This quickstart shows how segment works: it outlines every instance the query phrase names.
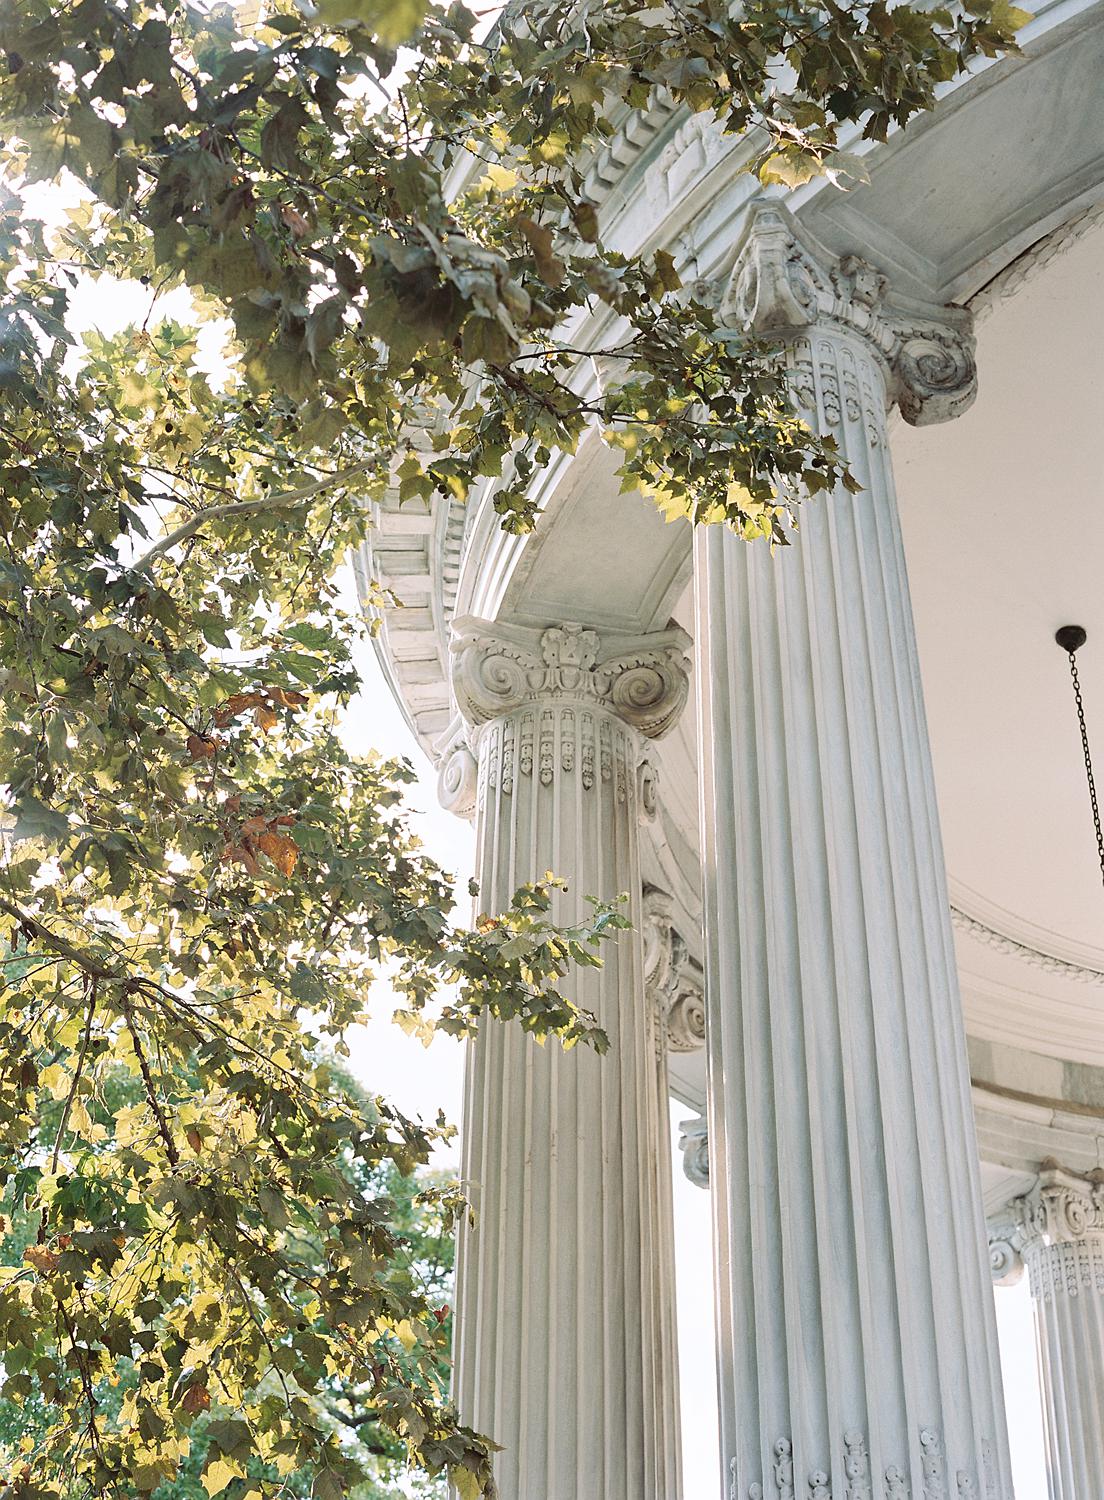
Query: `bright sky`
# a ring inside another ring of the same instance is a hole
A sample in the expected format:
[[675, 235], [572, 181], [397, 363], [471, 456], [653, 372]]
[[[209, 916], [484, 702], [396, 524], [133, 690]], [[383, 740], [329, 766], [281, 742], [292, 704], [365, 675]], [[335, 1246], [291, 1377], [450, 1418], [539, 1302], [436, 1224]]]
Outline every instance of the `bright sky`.
[[[676, 1150], [674, 1178], [678, 1310], [685, 1484], [683, 1500], [720, 1500], [713, 1327], [709, 1194], [685, 1179]], [[413, 738], [387, 686], [370, 645], [364, 643], [357, 658], [364, 686], [349, 711], [342, 731], [350, 748], [408, 757], [420, 775], [408, 795], [423, 842], [440, 865], [455, 876], [462, 891], [474, 866], [472, 828], [438, 806], [433, 769]], [[408, 1114], [431, 1120], [442, 1107], [450, 1121], [460, 1122], [463, 1051], [461, 1044], [441, 1036], [427, 1049], [389, 1023], [390, 1000], [382, 983], [372, 996], [372, 1022], [349, 1037], [353, 1067], [370, 1089], [380, 1092]], [[1017, 1500], [1044, 1500], [1047, 1493], [1034, 1335], [1026, 1278], [1017, 1288], [997, 1290], [996, 1298]], [[94, 327], [106, 335], [145, 318], [151, 296], [145, 289], [104, 279], [88, 282], [74, 293], [70, 325], [75, 333]], [[52, 219], [60, 208], [56, 190], [42, 189], [27, 198], [29, 211]], [[158, 314], [187, 317], [188, 295], [182, 290], [160, 300]], [[219, 330], [211, 329], [201, 341], [210, 368], [218, 367]], [[437, 1157], [442, 1166], [458, 1165], [459, 1142]], [[677, 1136], [677, 1124], [689, 1111], [672, 1102], [672, 1150]], [[345, 571], [350, 604], [355, 593], [351, 569]]]

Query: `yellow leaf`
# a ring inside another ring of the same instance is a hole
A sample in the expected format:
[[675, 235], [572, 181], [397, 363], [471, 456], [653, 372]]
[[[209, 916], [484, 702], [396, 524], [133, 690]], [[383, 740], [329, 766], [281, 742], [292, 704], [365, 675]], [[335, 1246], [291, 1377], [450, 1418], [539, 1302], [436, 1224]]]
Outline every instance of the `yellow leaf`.
[[65, 1098], [69, 1090], [70, 1080], [64, 1069], [55, 1063], [44, 1069], [40, 1076], [40, 1084], [47, 1089], [54, 1100], [61, 1100]]
[[409, 1319], [405, 1319], [396, 1325], [395, 1333], [405, 1349], [409, 1352], [418, 1341], [418, 1334]]
[[771, 155], [761, 166], [758, 174], [762, 183], [766, 185], [777, 182], [789, 187], [797, 187], [819, 175], [822, 169], [820, 163], [813, 157], [795, 150], [788, 150]]
[[1014, 5], [1005, 0], [996, 0], [992, 10], [991, 17], [992, 23], [1000, 27], [1014, 32], [1021, 29], [1034, 18], [1033, 14]]
[[449, 1478], [461, 1500], [479, 1500], [482, 1493], [482, 1488], [476, 1476], [466, 1467], [454, 1466], [449, 1469]]
[[482, 189], [485, 183], [490, 188], [500, 191], [509, 191], [517, 185], [519, 178], [516, 172], [500, 165], [494, 164], [489, 167], [479, 185]]
[[232, 1480], [244, 1473], [240, 1465], [228, 1461], [224, 1458], [219, 1458], [208, 1465], [202, 1477], [202, 1481], [209, 1497], [213, 1497], [222, 1493]]

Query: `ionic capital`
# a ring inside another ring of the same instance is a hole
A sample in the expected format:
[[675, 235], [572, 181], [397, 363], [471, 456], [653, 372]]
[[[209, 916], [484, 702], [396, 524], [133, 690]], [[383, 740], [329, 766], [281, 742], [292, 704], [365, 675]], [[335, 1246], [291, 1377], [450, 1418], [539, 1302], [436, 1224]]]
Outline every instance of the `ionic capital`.
[[478, 763], [468, 744], [466, 727], [462, 719], [456, 718], [434, 748], [438, 772], [437, 790], [439, 802], [444, 809], [464, 819], [471, 819], [476, 811], [478, 776]]
[[1034, 1189], [1014, 1205], [1025, 1249], [1039, 1242], [1049, 1245], [1077, 1243], [1091, 1237], [1104, 1236], [1104, 1180], [1097, 1172], [1087, 1176], [1068, 1171], [1053, 1161], [1044, 1162]]
[[1022, 1279], [1024, 1269], [1023, 1254], [1023, 1238], [1020, 1225], [1012, 1220], [1004, 1220], [988, 1225], [988, 1244], [991, 1275], [994, 1285], [1008, 1287], [1015, 1285]]
[[1104, 1268], [1104, 1178], [1099, 1174], [1083, 1175], [1066, 1170], [1053, 1161], [1044, 1162], [1032, 1191], [1012, 1202], [999, 1217], [989, 1222], [988, 1237], [991, 1272], [996, 1286], [1012, 1286], [1021, 1279], [1026, 1264], [1031, 1269], [1033, 1290], [1037, 1293], [1070, 1281], [1096, 1285]]
[[956, 417], [974, 402], [977, 384], [971, 314], [965, 309], [926, 303], [892, 295], [886, 277], [855, 254], [836, 259], [811, 236], [779, 202], [760, 199], [752, 205], [733, 269], [720, 303], [720, 321], [767, 338], [783, 338], [820, 329], [837, 329], [859, 337], [875, 356], [885, 375], [887, 402], [898, 404], [906, 420], [913, 425], [927, 425]]
[[640, 637], [598, 632], [575, 623], [549, 626], [543, 630], [488, 622], [469, 617], [454, 622], [451, 647], [453, 687], [459, 711], [476, 736], [482, 725], [532, 704], [564, 702], [575, 703], [612, 714], [647, 738], [658, 738], [673, 726], [687, 701], [690, 638], [678, 627]]

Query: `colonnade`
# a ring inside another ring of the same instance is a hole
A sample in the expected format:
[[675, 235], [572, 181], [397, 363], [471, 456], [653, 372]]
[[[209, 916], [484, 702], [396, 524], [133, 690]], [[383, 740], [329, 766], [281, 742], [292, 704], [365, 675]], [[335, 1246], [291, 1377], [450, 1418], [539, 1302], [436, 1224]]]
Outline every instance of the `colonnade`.
[[[805, 501], [790, 546], [772, 554], [714, 526], [697, 533], [694, 666], [699, 724], [709, 1123], [689, 1140], [700, 1181], [708, 1170], [713, 1194], [723, 1483], [728, 1500], [1011, 1500], [1012, 1491], [966, 1056], [931, 767], [886, 429], [892, 405], [914, 424], [950, 419], [972, 400], [976, 376], [967, 314], [901, 301], [864, 261], [827, 256], [776, 203], [753, 206], [721, 302], [722, 322], [781, 342], [804, 420], [837, 443], [863, 490]], [[688, 697], [690, 640], [675, 629], [632, 638], [557, 620], [540, 629], [466, 618], [453, 625], [453, 691], [465, 732], [441, 772], [446, 798], [476, 811], [480, 909], [502, 907], [519, 884], [552, 869], [570, 880], [556, 915], [575, 918], [585, 897], [629, 893], [633, 927], [609, 944], [604, 966], [571, 981], [611, 1037], [607, 1056], [537, 1046], [517, 1029], [489, 1025], [472, 1046], [466, 1089], [464, 1174], [479, 1218], [460, 1238], [455, 1393], [463, 1417], [503, 1445], [496, 1472], [502, 1500], [679, 1500], [680, 1482], [664, 1046], [692, 1000], [670, 980], [670, 956], [646, 951], [638, 832], [659, 798], [649, 745], [674, 724]], [[1055, 1371], [1098, 1351], [1104, 1251], [1077, 1249], [1097, 1280], [1079, 1321], [1049, 1313]], [[1068, 1285], [1070, 1257], [1043, 1233], [1022, 1250], [1041, 1286]], [[1054, 1500], [1100, 1500], [1100, 1468], [1091, 1486], [1082, 1472]]]

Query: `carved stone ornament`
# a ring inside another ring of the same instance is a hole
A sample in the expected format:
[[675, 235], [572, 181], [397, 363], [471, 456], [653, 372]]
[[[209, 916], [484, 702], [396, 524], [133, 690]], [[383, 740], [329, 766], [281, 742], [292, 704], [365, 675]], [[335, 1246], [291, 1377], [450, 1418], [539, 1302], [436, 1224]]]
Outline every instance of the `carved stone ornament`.
[[701, 1049], [705, 1041], [705, 1014], [704, 981], [700, 967], [690, 955], [685, 941], [673, 926], [671, 899], [667, 893], [647, 885], [643, 893], [644, 974], [646, 994], [654, 1010], [668, 1049], [675, 1052], [689, 1052]]
[[462, 818], [471, 818], [476, 810], [478, 771], [477, 761], [468, 745], [463, 722], [456, 719], [436, 746], [438, 774], [437, 788], [439, 801], [442, 807]]
[[927, 425], [956, 417], [973, 403], [977, 386], [971, 314], [967, 310], [892, 296], [886, 277], [855, 255], [836, 260], [777, 201], [760, 199], [753, 202], [726, 291], [721, 300], [720, 321], [770, 339], [814, 330], [835, 328], [862, 339], [875, 354], [886, 375], [888, 395], [911, 425]]
[[694, 1185], [704, 1188], [709, 1188], [708, 1123], [703, 1116], [680, 1123], [679, 1147], [683, 1155], [684, 1174]]
[[1017, 1205], [1025, 1246], [1040, 1239], [1050, 1244], [1077, 1242], [1096, 1235], [1104, 1235], [1104, 1177], [1096, 1173], [1086, 1176], [1068, 1171], [1052, 1161], [1043, 1162], [1035, 1187]]
[[1022, 1278], [1024, 1267], [1022, 1255], [1023, 1247], [1023, 1236], [1019, 1223], [1009, 1221], [989, 1224], [988, 1241], [991, 1274], [994, 1285], [1008, 1287], [1017, 1284]]
[[1075, 1296], [1086, 1290], [1104, 1294], [1104, 1175], [1096, 1173], [1085, 1176], [1066, 1170], [1051, 1160], [1043, 1163], [1033, 1190], [1010, 1205], [1003, 1220], [989, 1224], [990, 1265], [995, 1284], [1009, 1287], [1021, 1278], [1025, 1265], [1030, 1269], [1033, 1296], [1047, 1300], [1062, 1292]]
[[[868, 1446], [864, 1433], [850, 1429], [843, 1437], [845, 1486], [845, 1500], [870, 1500], [873, 1493]], [[948, 1500], [947, 1471], [941, 1435], [931, 1427], [919, 1432], [920, 1462], [923, 1485], [923, 1500]], [[785, 1438], [773, 1444], [773, 1496], [778, 1500], [794, 1500], [794, 1453], [792, 1440]], [[884, 1472], [884, 1500], [910, 1500], [910, 1486], [904, 1467], [891, 1463]], [[825, 1469], [815, 1468], [808, 1473], [806, 1494], [809, 1500], [829, 1500], [840, 1492]], [[979, 1500], [976, 1480], [968, 1470], [960, 1469], [955, 1472], [955, 1487], [958, 1500]], [[984, 1438], [981, 1443], [985, 1476], [986, 1500], [996, 1500], [996, 1481], [992, 1469], [992, 1443]], [[729, 1466], [728, 1500], [741, 1500], [736, 1458], [731, 1458]], [[747, 1500], [763, 1500], [764, 1486], [756, 1481], [747, 1488]]]
[[845, 1472], [848, 1481], [847, 1500], [871, 1500], [870, 1472], [868, 1455], [865, 1437], [860, 1431], [852, 1430], [844, 1434], [845, 1457], [844, 1462]]
[[466, 617], [453, 623], [453, 687], [459, 711], [477, 739], [480, 726], [529, 705], [544, 702], [576, 703], [614, 715], [646, 737], [657, 738], [673, 727], [687, 700], [690, 638], [678, 627], [644, 636], [607, 635], [571, 622], [538, 630]]

